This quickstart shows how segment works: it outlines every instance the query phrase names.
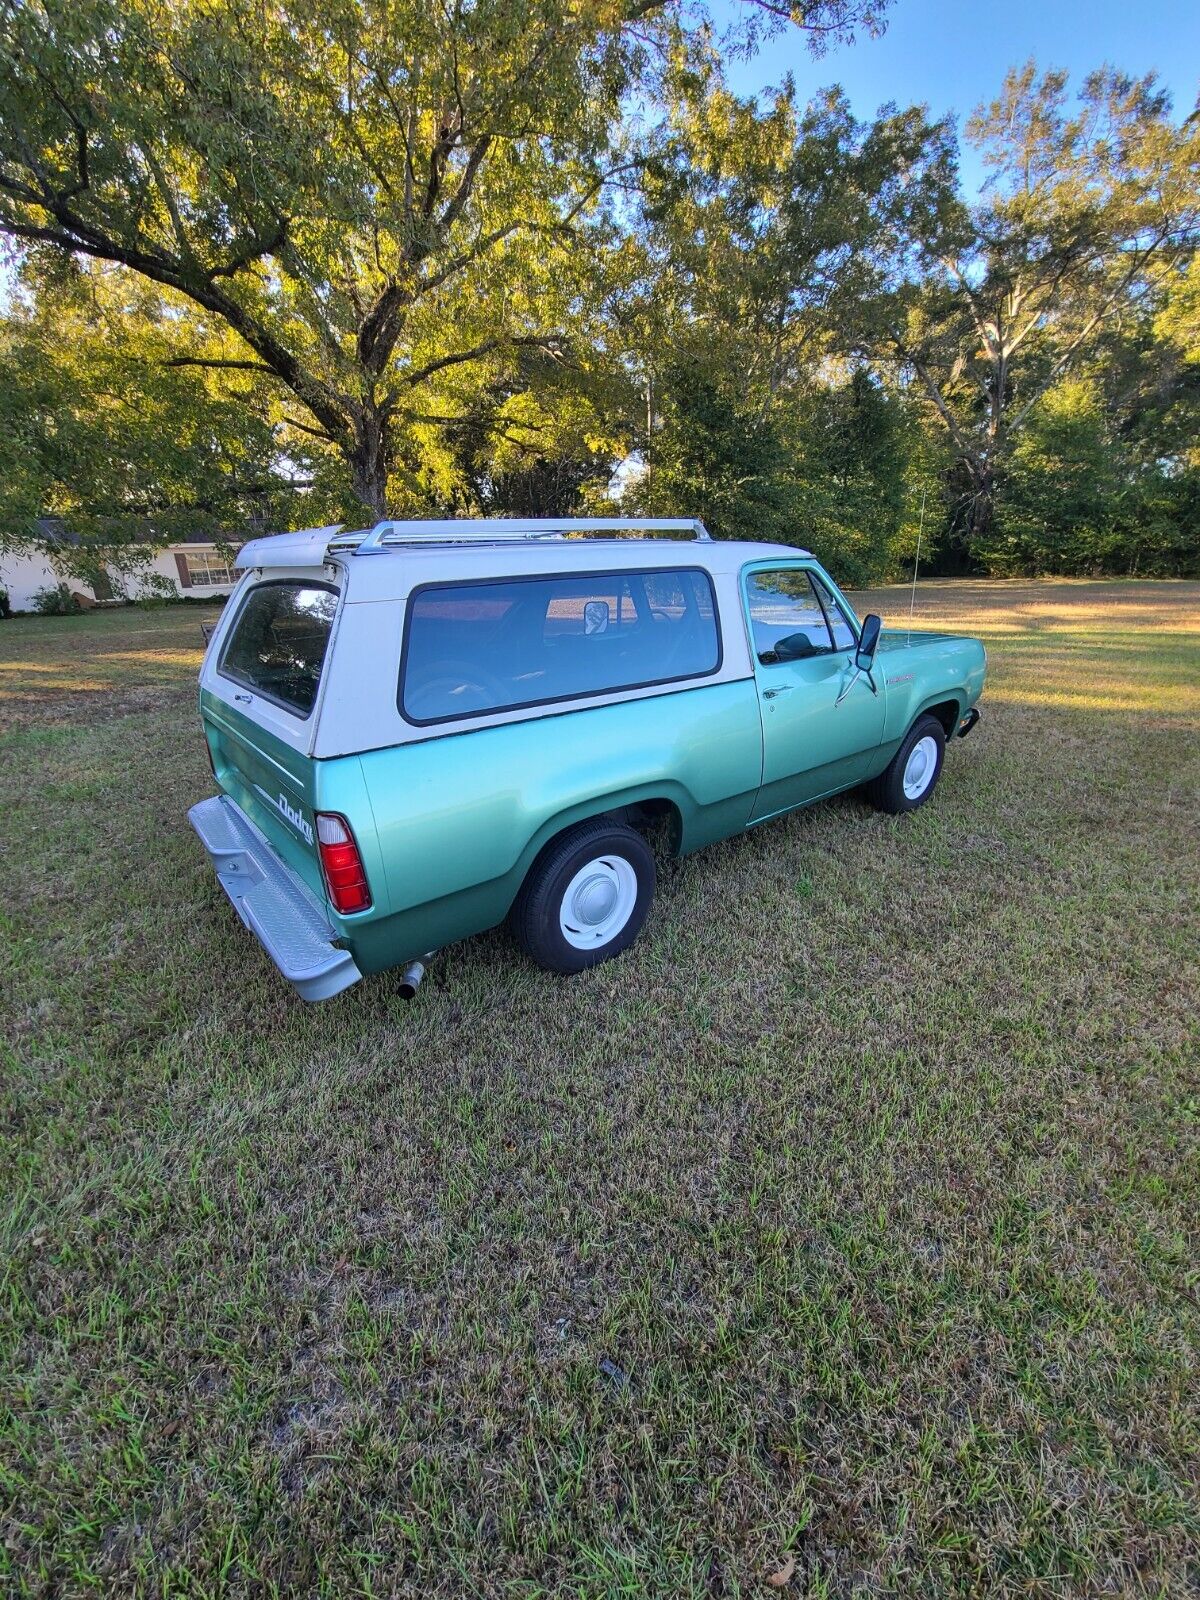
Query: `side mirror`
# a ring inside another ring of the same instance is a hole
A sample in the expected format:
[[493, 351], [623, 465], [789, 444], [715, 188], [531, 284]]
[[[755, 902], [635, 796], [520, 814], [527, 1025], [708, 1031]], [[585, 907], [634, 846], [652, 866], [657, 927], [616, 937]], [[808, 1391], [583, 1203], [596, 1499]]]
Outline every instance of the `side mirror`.
[[882, 627], [881, 618], [876, 614], [867, 614], [863, 622], [855, 655], [855, 665], [859, 671], [869, 673], [872, 667]]

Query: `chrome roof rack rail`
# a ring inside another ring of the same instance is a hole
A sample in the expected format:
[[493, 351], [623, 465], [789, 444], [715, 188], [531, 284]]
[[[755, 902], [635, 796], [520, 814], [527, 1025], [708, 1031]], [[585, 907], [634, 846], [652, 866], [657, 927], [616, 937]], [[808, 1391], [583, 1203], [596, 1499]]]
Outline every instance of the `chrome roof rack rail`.
[[375, 553], [387, 547], [411, 544], [459, 544], [550, 540], [590, 534], [687, 534], [692, 540], [709, 541], [710, 537], [701, 520], [690, 518], [563, 518], [526, 519], [508, 518], [430, 520], [382, 520], [356, 544], [355, 555]]

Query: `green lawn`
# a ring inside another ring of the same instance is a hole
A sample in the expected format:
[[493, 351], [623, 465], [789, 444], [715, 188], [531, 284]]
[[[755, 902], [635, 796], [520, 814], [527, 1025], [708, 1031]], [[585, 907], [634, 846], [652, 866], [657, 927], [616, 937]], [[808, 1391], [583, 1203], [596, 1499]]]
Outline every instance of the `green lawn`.
[[[926, 584], [918, 619], [980, 631], [992, 657], [982, 727], [950, 751], [939, 795], [912, 818], [886, 818], [847, 797], [664, 869], [647, 934], [623, 960], [567, 982], [530, 968], [500, 932], [443, 953], [412, 1005], [385, 975], [315, 1009], [296, 1001], [234, 918], [185, 822], [186, 806], [212, 790], [192, 702], [201, 612], [179, 608], [0, 624], [0, 849], [3, 865], [0, 1397], [0, 1582], [8, 1594], [570, 1596], [1181, 1594], [1200, 1585], [1197, 1193], [1200, 928], [1200, 584]], [[859, 597], [902, 622], [906, 592]]]

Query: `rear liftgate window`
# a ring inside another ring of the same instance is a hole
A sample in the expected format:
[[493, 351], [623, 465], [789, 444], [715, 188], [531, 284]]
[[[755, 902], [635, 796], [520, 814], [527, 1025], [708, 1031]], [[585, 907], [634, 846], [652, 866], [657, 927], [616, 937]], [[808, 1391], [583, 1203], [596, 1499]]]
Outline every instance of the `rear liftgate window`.
[[306, 718], [314, 705], [338, 597], [335, 590], [311, 584], [276, 582], [258, 586], [247, 595], [220, 662], [221, 675]]
[[416, 591], [410, 605], [402, 667], [402, 710], [409, 721], [424, 725], [709, 675], [720, 666], [721, 648], [710, 580], [702, 570], [666, 570], [429, 586]]

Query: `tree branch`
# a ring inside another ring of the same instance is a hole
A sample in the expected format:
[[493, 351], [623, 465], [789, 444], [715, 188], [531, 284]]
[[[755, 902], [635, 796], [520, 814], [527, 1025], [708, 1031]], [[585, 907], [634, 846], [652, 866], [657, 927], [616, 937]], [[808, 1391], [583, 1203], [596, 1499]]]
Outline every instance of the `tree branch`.
[[158, 365], [168, 368], [193, 367], [257, 372], [278, 378], [278, 375], [273, 368], [261, 362], [245, 360], [193, 357], [175, 357], [160, 361]]
[[282, 422], [308, 435], [330, 444], [336, 444], [337, 441], [324, 431], [313, 427], [288, 415], [283, 415]]

